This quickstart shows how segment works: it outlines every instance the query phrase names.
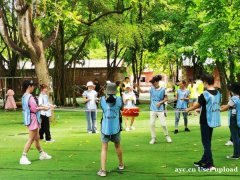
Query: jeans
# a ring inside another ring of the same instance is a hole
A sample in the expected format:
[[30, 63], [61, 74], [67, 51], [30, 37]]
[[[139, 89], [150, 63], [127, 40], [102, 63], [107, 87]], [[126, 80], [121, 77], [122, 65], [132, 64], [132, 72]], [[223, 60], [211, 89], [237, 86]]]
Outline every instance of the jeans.
[[237, 125], [237, 117], [236, 115], [232, 115], [230, 118], [230, 124], [229, 129], [230, 127], [231, 136], [233, 143], [234, 150], [233, 155], [233, 156], [240, 157], [240, 136], [239, 138], [240, 134], [240, 129]]
[[212, 156], [211, 143], [212, 138], [213, 128], [209, 127], [208, 124], [200, 124], [201, 133], [201, 137], [202, 143], [204, 149], [204, 153], [201, 160], [202, 162], [208, 164], [213, 165], [213, 160]]
[[88, 110], [87, 112], [86, 110], [87, 124], [87, 130], [88, 132], [92, 131], [92, 132], [96, 131], [96, 110]]
[[[182, 113], [177, 111], [184, 111], [184, 109], [176, 109], [175, 116], [175, 129], [178, 129], [179, 119], [180, 121], [180, 113]], [[186, 112], [182, 112], [184, 120], [184, 124], [186, 128], [188, 124], [188, 113]]]

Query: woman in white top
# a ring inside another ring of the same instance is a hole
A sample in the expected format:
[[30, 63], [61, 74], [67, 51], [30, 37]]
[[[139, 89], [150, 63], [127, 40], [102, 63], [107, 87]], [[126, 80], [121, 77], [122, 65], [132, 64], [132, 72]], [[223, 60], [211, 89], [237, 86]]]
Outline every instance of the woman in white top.
[[[128, 108], [135, 107], [136, 101], [136, 97], [130, 85], [128, 83], [125, 87], [125, 92], [123, 94], [123, 98], [124, 108]], [[135, 118], [133, 117], [127, 117], [126, 115], [125, 119], [126, 131], [134, 130], [135, 128], [134, 129], [133, 125]], [[129, 127], [128, 118], [131, 118], [131, 122]]]

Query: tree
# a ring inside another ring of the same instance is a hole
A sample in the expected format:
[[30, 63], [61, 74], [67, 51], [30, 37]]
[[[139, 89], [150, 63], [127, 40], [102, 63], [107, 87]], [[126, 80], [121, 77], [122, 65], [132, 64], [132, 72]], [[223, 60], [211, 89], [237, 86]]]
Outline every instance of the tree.
[[45, 49], [49, 47], [55, 39], [57, 35], [58, 29], [56, 26], [48, 38], [44, 38], [38, 24], [34, 20], [41, 16], [45, 16], [45, 12], [40, 10], [46, 2], [44, 0], [42, 5], [39, 1], [16, 0], [14, 6], [17, 14], [18, 20], [18, 28], [19, 38], [22, 45], [23, 43], [23, 48], [19, 47], [18, 43], [15, 43], [9, 35], [8, 30], [9, 27], [6, 26], [6, 18], [3, 12], [3, 8], [1, 6], [0, 13], [0, 32], [4, 40], [13, 50], [19, 54], [24, 57], [30, 58], [32, 62], [35, 66], [35, 71], [38, 78], [39, 83], [43, 83], [49, 85], [50, 81], [49, 74], [44, 52], [45, 52]]

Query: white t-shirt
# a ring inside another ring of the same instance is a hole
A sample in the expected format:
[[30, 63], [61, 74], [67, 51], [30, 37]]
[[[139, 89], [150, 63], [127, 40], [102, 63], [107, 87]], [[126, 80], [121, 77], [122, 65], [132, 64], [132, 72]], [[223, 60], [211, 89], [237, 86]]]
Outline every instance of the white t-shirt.
[[[133, 91], [129, 92], [124, 92], [123, 95], [124, 106], [127, 107], [131, 107], [135, 106], [136, 102], [136, 97]], [[128, 100], [125, 102], [125, 101], [127, 98]]]
[[[50, 107], [50, 105], [48, 95], [40, 93], [39, 97], [38, 98], [38, 104], [41, 106], [45, 106]], [[49, 117], [53, 114], [51, 114], [51, 109], [50, 109], [46, 111], [45, 110], [41, 110], [40, 113], [41, 115]]]
[[87, 109], [91, 109], [92, 110], [97, 109], [96, 100], [97, 96], [97, 92], [94, 90], [87, 90], [86, 92], [85, 90], [82, 96], [88, 98], [86, 99], [90, 99], [91, 100], [86, 103], [86, 107]]

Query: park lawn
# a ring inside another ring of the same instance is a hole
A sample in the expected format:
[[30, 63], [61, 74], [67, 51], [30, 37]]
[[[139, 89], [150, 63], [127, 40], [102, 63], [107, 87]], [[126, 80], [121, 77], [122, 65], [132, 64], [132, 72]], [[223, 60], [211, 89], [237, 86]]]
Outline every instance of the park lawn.
[[[199, 125], [198, 120], [199, 117], [189, 116], [189, 127], [191, 131], [188, 133], [183, 131], [183, 119], [180, 120], [179, 134], [173, 134], [174, 126], [174, 112], [169, 109], [167, 119], [170, 135], [173, 139], [173, 143], [166, 143], [159, 121], [157, 124], [158, 143], [154, 145], [149, 145], [150, 136], [149, 127], [149, 113], [146, 105], [141, 105], [141, 112], [135, 123], [136, 130], [129, 132], [122, 131], [122, 144], [125, 166], [125, 170], [121, 172], [117, 171], [118, 162], [112, 142], [109, 148], [107, 167], [108, 173], [107, 179], [144, 179], [148, 180], [153, 179], [211, 179], [215, 178], [220, 179], [235, 179], [239, 178], [240, 160], [227, 160], [225, 155], [230, 155], [234, 148], [224, 146], [225, 142], [229, 139], [229, 130], [227, 126], [227, 113], [222, 113], [222, 127], [214, 129], [212, 146], [214, 159], [216, 167], [221, 168], [238, 168], [238, 172], [203, 172], [193, 167], [193, 162], [200, 160], [203, 151], [200, 139]], [[100, 134], [86, 134], [86, 122], [84, 112], [79, 109], [69, 110], [65, 111], [55, 110], [55, 118], [57, 122], [51, 125], [51, 135], [57, 141], [52, 143], [40, 142], [46, 152], [53, 156], [53, 159], [42, 161], [38, 160], [39, 154], [33, 145], [28, 155], [33, 164], [27, 166], [19, 165], [19, 159], [28, 136], [26, 127], [22, 125], [22, 115], [20, 110], [15, 112], [8, 112], [0, 111], [0, 180], [9, 179], [9, 180], [16, 179], [80, 179], [102, 179], [96, 175], [100, 165], [100, 151], [101, 147]], [[98, 116], [98, 127], [100, 120], [101, 114], [99, 111]], [[180, 169], [192, 172], [179, 172]]]

